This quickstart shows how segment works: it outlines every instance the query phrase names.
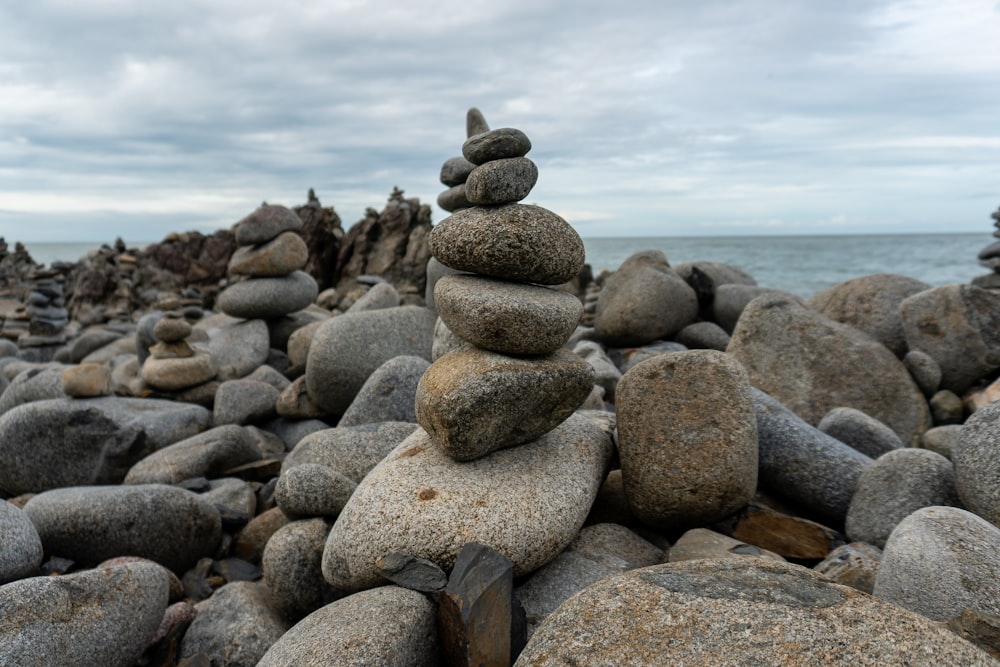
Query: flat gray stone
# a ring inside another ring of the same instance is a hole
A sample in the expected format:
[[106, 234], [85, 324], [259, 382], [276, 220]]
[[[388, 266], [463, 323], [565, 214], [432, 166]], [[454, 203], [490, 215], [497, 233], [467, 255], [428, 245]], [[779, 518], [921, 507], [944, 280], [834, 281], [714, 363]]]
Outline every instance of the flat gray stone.
[[385, 362], [397, 356], [410, 355], [430, 359], [434, 324], [437, 318], [430, 309], [414, 306], [400, 307], [344, 314], [324, 321], [316, 331], [309, 349], [306, 367], [306, 384], [310, 398], [319, 406], [335, 415], [340, 415], [346, 410], [370, 375]]
[[289, 628], [290, 624], [277, 613], [266, 586], [260, 582], [237, 581], [223, 585], [211, 597], [197, 604], [197, 615], [184, 634], [180, 647], [180, 659], [189, 659], [202, 655], [211, 664], [225, 665], [235, 667], [254, 667], [267, 651]]
[[230, 424], [216, 427], [163, 448], [151, 454], [135, 464], [125, 477], [124, 484], [176, 484], [187, 479], [198, 477], [217, 477], [226, 470], [261, 459], [261, 455], [250, 432], [239, 426]]
[[438, 448], [420, 429], [389, 454], [359, 485], [331, 531], [323, 556], [323, 575], [337, 590], [352, 591], [380, 585], [382, 580], [374, 563], [387, 554], [398, 551], [433, 561], [446, 570], [451, 569], [459, 549], [467, 542], [476, 542], [499, 551], [513, 563], [515, 576], [523, 576], [552, 559], [573, 540], [586, 517], [609, 462], [612, 449], [610, 438], [585, 417], [575, 415], [535, 442], [495, 452], [473, 462], [457, 463]]
[[294, 466], [309, 463], [322, 464], [359, 483], [386, 455], [420, 427], [415, 423], [403, 422], [383, 422], [324, 429], [305, 436], [285, 458], [282, 467], [282, 475]]
[[919, 448], [902, 448], [887, 453], [877, 458], [860, 475], [845, 521], [846, 533], [851, 540], [864, 542], [883, 548], [894, 528], [905, 518], [920, 508], [934, 506], [958, 506], [960, 502], [955, 487], [955, 475], [950, 461], [939, 454]]
[[32, 522], [22, 509], [4, 500], [0, 500], [0, 552], [0, 585], [32, 575], [42, 563], [43, 551], [41, 540]]
[[378, 283], [367, 290], [363, 296], [356, 301], [348, 308], [347, 312], [359, 312], [364, 311], [398, 307], [400, 304], [400, 297], [396, 289], [389, 283]]
[[113, 667], [131, 667], [135, 665], [153, 638], [164, 616], [168, 602], [168, 575], [160, 566], [146, 562], [132, 562], [55, 577], [33, 577], [0, 586], [0, 664], [21, 667], [76, 667], [82, 665], [97, 665]]
[[219, 310], [231, 316], [246, 319], [264, 319], [273, 318], [300, 310], [315, 302], [318, 292], [316, 281], [308, 274], [302, 271], [295, 271], [283, 277], [252, 278], [231, 285], [218, 295], [216, 306]]
[[496, 205], [521, 201], [529, 194], [537, 181], [538, 175], [538, 168], [530, 159], [522, 157], [491, 160], [476, 167], [468, 176], [465, 186], [466, 196], [469, 202], [474, 205]]
[[262, 560], [263, 578], [271, 594], [274, 606], [288, 620], [296, 622], [308, 614], [333, 601], [338, 597], [323, 578], [321, 567], [322, 551], [331, 527], [331, 522], [318, 517], [293, 521], [279, 528], [272, 535], [264, 548]]
[[1000, 525], [1000, 439], [997, 422], [1000, 417], [1000, 401], [983, 407], [972, 414], [962, 427], [950, 458], [954, 464], [955, 478], [958, 493], [965, 507], [995, 525]]
[[141, 368], [141, 379], [148, 387], [165, 392], [175, 392], [198, 386], [208, 382], [216, 377], [218, 369], [214, 360], [210, 355], [204, 352], [197, 352], [190, 357], [156, 358], [154, 349], [154, 355], [146, 359]]
[[845, 519], [858, 479], [865, 468], [873, 463], [871, 458], [812, 427], [775, 399], [754, 387], [752, 394], [757, 423], [759, 463], [759, 481], [762, 486], [811, 512], [816, 513], [838, 525]]
[[795, 295], [779, 290], [741, 283], [727, 283], [718, 286], [715, 291], [712, 306], [712, 315], [716, 323], [729, 333], [733, 332], [744, 310], [749, 303], [759, 296], [766, 295], [772, 295], [798, 299]]
[[969, 609], [996, 615], [1000, 613], [1000, 588], [996, 585], [1000, 575], [1000, 529], [968, 511], [952, 507], [928, 507], [916, 511], [899, 523], [887, 541], [874, 587], [874, 595], [937, 621], [946, 621]]
[[432, 229], [429, 239], [431, 253], [441, 263], [454, 269], [521, 282], [556, 285], [570, 281], [578, 275], [584, 264], [585, 250], [582, 240], [574, 229], [558, 215], [538, 206], [518, 204], [508, 204], [489, 208], [477, 207], [460, 210], [440, 222]]
[[440, 193], [436, 200], [439, 207], [445, 211], [453, 212], [473, 206], [467, 199], [465, 189], [465, 184], [463, 183], [451, 187]]
[[961, 433], [963, 426], [958, 424], [950, 424], [952, 425], [937, 426], [930, 429], [924, 433], [921, 443], [921, 447], [935, 452], [951, 460], [954, 448], [957, 443]]
[[336, 517], [342, 510], [357, 486], [356, 482], [327, 466], [314, 463], [303, 463], [292, 467], [280, 475], [274, 493], [275, 502], [289, 517]]
[[594, 338], [606, 345], [620, 347], [634, 347], [671, 337], [698, 317], [698, 304], [695, 291], [671, 269], [664, 254], [660, 251], [649, 250], [636, 253], [626, 259], [615, 273], [608, 277], [598, 297], [594, 318]]
[[594, 373], [590, 365], [568, 350], [562, 349], [543, 357], [512, 357], [470, 346], [440, 358], [426, 370], [418, 386], [416, 402], [416, 419], [446, 454], [459, 461], [473, 460], [494, 451], [534, 440], [554, 428], [576, 410], [588, 396], [594, 384]]
[[34, 402], [20, 406], [0, 416], [0, 489], [11, 495], [67, 486], [120, 483], [135, 463], [157, 450], [195, 434], [209, 426], [211, 412], [200, 406], [165, 400], [110, 397], [89, 399], [54, 399]]
[[442, 166], [440, 174], [440, 182], [445, 185], [450, 186], [455, 186], [464, 183], [476, 165], [463, 157], [455, 157], [447, 159]]
[[127, 555], [144, 557], [157, 562], [179, 574], [191, 567], [199, 558], [213, 555], [221, 537], [221, 519], [217, 509], [196, 494], [178, 487], [155, 484], [130, 486], [67, 487], [41, 493], [30, 499], [23, 509], [35, 525], [47, 553], [71, 559], [85, 565], [98, 563], [113, 557]]
[[579, 299], [567, 292], [536, 285], [530, 285], [481, 276], [460, 274], [441, 277], [435, 288], [435, 305], [441, 319], [456, 336], [481, 348], [512, 355], [529, 355], [548, 354], [563, 346], [575, 330], [583, 311], [583, 306]]
[[426, 358], [409, 355], [401, 355], [385, 362], [370, 375], [361, 388], [338, 422], [338, 426], [353, 426], [366, 423], [377, 423], [393, 421], [416, 423], [415, 404], [418, 382], [430, 365]]
[[197, 328], [206, 332], [208, 336], [206, 347], [216, 364], [220, 381], [246, 377], [266, 362], [270, 347], [270, 337], [267, 323], [261, 319], [235, 320], [230, 318], [216, 317], [210, 319], [206, 318]]
[[277, 388], [264, 382], [247, 379], [223, 381], [216, 392], [213, 407], [213, 425], [242, 425], [266, 421], [276, 416], [276, 405], [281, 392]]
[[753, 498], [757, 484], [758, 462], [757, 429], [749, 379], [740, 364], [727, 355], [710, 349], [660, 355], [639, 363], [623, 375], [616, 392], [618, 446], [625, 492], [632, 512], [648, 525], [667, 530], [681, 529], [713, 523], [733, 514]]
[[797, 565], [748, 557], [731, 561], [706, 559], [641, 568], [596, 582], [560, 606], [536, 631], [514, 666], [573, 665], [584, 667], [626, 664], [716, 665], [721, 661], [735, 665], [832, 665], [941, 664], [988, 665], [994, 662], [988, 655], [940, 625], [851, 588], [828, 582], [815, 572]]
[[904, 366], [885, 346], [855, 328], [829, 319], [805, 307], [798, 299], [765, 294], [752, 301], [741, 316], [727, 351], [746, 368], [752, 384], [780, 401], [809, 423], [816, 425], [832, 408], [847, 407], [858, 409], [889, 426], [907, 446], [917, 446], [922, 433], [932, 425], [927, 402]]
[[462, 148], [463, 156], [474, 164], [479, 165], [494, 160], [522, 157], [530, 151], [531, 143], [527, 136], [520, 130], [513, 128], [499, 128], [471, 136], [465, 141]]
[[890, 428], [878, 420], [857, 409], [844, 407], [831, 409], [816, 425], [819, 430], [851, 446], [869, 457], [876, 458], [888, 452], [905, 446], [898, 435]]
[[241, 220], [236, 227], [235, 238], [237, 245], [242, 246], [264, 243], [273, 239], [283, 232], [300, 230], [303, 226], [302, 220], [291, 210], [283, 206], [264, 203], [253, 212]]
[[674, 338], [676, 342], [680, 343], [691, 349], [711, 349], [725, 352], [730, 340], [730, 335], [716, 323], [708, 321], [702, 321], [690, 324], [678, 331]]
[[59, 398], [64, 398], [66, 395], [62, 388], [62, 369], [35, 367], [19, 372], [0, 394], [0, 416], [18, 406], [36, 401]]
[[434, 605], [424, 594], [396, 586], [383, 586], [338, 600], [317, 610], [295, 625], [278, 640], [258, 663], [258, 667], [285, 667], [292, 665], [370, 665], [429, 667], [439, 664]]

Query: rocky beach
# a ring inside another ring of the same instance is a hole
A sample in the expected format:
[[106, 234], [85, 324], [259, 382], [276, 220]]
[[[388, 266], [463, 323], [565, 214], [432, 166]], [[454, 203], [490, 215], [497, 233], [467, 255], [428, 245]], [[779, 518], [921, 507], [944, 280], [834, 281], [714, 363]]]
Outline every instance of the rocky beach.
[[515, 128], [491, 129], [481, 112], [469, 110], [461, 153], [442, 164], [438, 204], [452, 215], [432, 225], [429, 206], [397, 189], [350, 228], [310, 190], [301, 207], [263, 203], [227, 230], [177, 233], [143, 249], [112, 243], [77, 261], [38, 266], [20, 244], [0, 245], [0, 666], [569, 665], [992, 665], [1000, 654], [1000, 240], [975, 257], [990, 273], [969, 283], [938, 287], [890, 273], [859, 276], [805, 299], [761, 284], [738, 266], [707, 260], [672, 264], [661, 250], [638, 251], [613, 271], [592, 272], [572, 223], [540, 205], [522, 203], [539, 179], [529, 136]]

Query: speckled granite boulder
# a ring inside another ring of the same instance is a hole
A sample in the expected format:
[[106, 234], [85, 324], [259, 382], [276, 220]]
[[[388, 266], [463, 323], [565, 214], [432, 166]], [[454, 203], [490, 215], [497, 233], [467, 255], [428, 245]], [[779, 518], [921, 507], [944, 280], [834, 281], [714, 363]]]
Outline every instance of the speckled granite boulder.
[[962, 427], [952, 453], [957, 489], [962, 502], [968, 509], [994, 524], [1000, 526], [1000, 427], [1000, 402], [987, 405], [973, 413]]
[[264, 548], [262, 562], [263, 578], [270, 592], [274, 605], [285, 618], [295, 621], [338, 598], [323, 577], [321, 563], [323, 548], [332, 524], [323, 518], [311, 518], [292, 521], [275, 531]]
[[0, 562], [0, 585], [24, 577], [32, 575], [42, 563], [43, 551], [41, 540], [32, 522], [22, 509], [4, 500], [0, 500]]
[[320, 608], [295, 625], [276, 642], [258, 663], [258, 667], [286, 667], [290, 665], [363, 665], [394, 667], [430, 667], [439, 664], [434, 604], [423, 594], [396, 586], [384, 586], [347, 597]]
[[336, 517], [344, 507], [357, 485], [354, 481], [327, 466], [313, 463], [304, 463], [287, 469], [279, 478], [274, 493], [274, 498], [279, 507], [290, 517], [310, 517], [317, 516]]
[[445, 570], [451, 569], [459, 549], [467, 542], [477, 542], [499, 551], [513, 563], [515, 576], [522, 576], [549, 561], [571, 542], [586, 517], [610, 461], [612, 446], [610, 438], [585, 417], [575, 415], [537, 441], [513, 448], [501, 450], [466, 464], [452, 460], [420, 429], [389, 454], [359, 485], [330, 533], [323, 556], [323, 575], [337, 590], [350, 591], [378, 586], [381, 580], [374, 563], [386, 554], [397, 551], [434, 561]]
[[117, 566], [84, 571], [57, 577], [34, 577], [14, 582], [0, 587], [0, 664], [21, 667], [76, 667], [82, 665], [98, 665], [112, 667], [132, 667], [144, 652], [159, 627], [168, 603], [168, 577], [165, 571], [154, 563], [132, 562]]
[[392, 450], [419, 428], [416, 423], [400, 422], [383, 422], [320, 430], [305, 436], [285, 458], [282, 467], [282, 474], [297, 465], [305, 463], [316, 463], [325, 465], [358, 483]]
[[916, 511], [901, 522], [893, 531], [886, 544], [874, 588], [875, 595], [934, 620], [946, 621], [970, 609], [1000, 616], [1000, 588], [996, 585], [1000, 577], [1000, 529], [968, 511], [952, 507], [927, 507]]
[[992, 658], [942, 626], [856, 590], [828, 582], [813, 571], [794, 565], [761, 559], [748, 558], [736, 560], [698, 560], [642, 568], [597, 582], [563, 604], [540, 626], [516, 662], [515, 666], [642, 664], [755, 665], [769, 664], [879, 666], [888, 664], [937, 665], [942, 664], [993, 665]]

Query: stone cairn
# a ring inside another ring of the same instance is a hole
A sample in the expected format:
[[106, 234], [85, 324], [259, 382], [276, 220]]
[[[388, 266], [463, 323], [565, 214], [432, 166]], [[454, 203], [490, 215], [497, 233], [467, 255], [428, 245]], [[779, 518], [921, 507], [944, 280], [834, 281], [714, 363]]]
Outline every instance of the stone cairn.
[[152, 332], [157, 342], [149, 347], [149, 355], [142, 364], [141, 371], [142, 380], [148, 387], [161, 392], [180, 392], [205, 383], [215, 378], [218, 369], [211, 355], [205, 351], [196, 350], [189, 342], [193, 330], [191, 325], [184, 317], [180, 299], [169, 298], [160, 302], [159, 309], [164, 312], [155, 323]]
[[27, 297], [26, 313], [30, 319], [27, 331], [18, 338], [18, 346], [21, 350], [19, 356], [28, 360], [40, 362], [52, 360], [57, 350], [65, 343], [67, 338], [64, 330], [68, 322], [68, 312], [65, 306], [64, 290], [62, 281], [65, 277], [61, 271], [51, 269], [38, 272], [28, 278], [34, 278], [31, 290]]
[[216, 303], [217, 309], [230, 316], [245, 319], [274, 319], [303, 309], [315, 302], [319, 289], [314, 278], [300, 269], [307, 265], [309, 257], [308, 247], [298, 232], [304, 226], [300, 217], [286, 207], [266, 203], [238, 223], [235, 234], [237, 248], [228, 264], [228, 273], [232, 279], [246, 276], [246, 279], [231, 284], [220, 294]]
[[[464, 156], [458, 156], [446, 160], [441, 169], [440, 181], [449, 188], [438, 196], [437, 202], [440, 208], [449, 212], [454, 212], [473, 205], [466, 196], [466, 182], [471, 172], [475, 169], [476, 165]], [[467, 112], [466, 123], [466, 138], [489, 132], [489, 127], [482, 113], [477, 108], [472, 108]]]
[[[991, 243], [981, 250], [978, 255], [979, 264], [985, 267], [991, 269], [991, 273], [979, 276], [973, 279], [972, 284], [984, 288], [1000, 289], [1000, 240]], [[1000, 206], [998, 210], [990, 214], [994, 221], [994, 225], [997, 229], [993, 233], [994, 237], [1000, 238]]]
[[538, 172], [534, 163], [525, 156], [532, 146], [526, 134], [510, 127], [490, 131], [478, 110], [469, 110], [467, 130], [474, 132], [463, 145], [463, 160], [473, 165], [461, 185], [470, 207], [460, 208], [433, 228], [428, 242], [434, 259], [459, 273], [440, 277], [433, 290], [434, 300], [441, 322], [466, 345], [438, 358], [425, 373], [417, 389], [416, 418], [434, 442], [456, 461], [472, 461], [496, 450], [531, 442], [563, 423], [585, 400], [594, 387], [593, 367], [564, 347], [580, 321], [582, 304], [575, 296], [543, 285], [558, 285], [575, 278], [586, 257], [582, 239], [564, 219], [542, 207], [520, 204], [536, 183]]

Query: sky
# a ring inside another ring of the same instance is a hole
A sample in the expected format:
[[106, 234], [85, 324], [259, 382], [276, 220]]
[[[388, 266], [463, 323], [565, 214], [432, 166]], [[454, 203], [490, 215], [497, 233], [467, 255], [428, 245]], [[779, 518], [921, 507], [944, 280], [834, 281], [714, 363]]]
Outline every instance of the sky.
[[989, 232], [1000, 200], [1000, 8], [999, 0], [725, 0], [579, 1], [511, 0], [410, 0], [406, 3], [357, 0], [35, 0], [0, 2], [0, 233], [8, 242], [155, 241], [172, 232], [228, 228], [263, 202], [293, 206], [305, 203], [309, 187], [351, 227], [369, 207], [381, 210], [394, 185], [432, 205], [433, 222], [448, 216], [436, 206], [441, 163], [461, 153], [467, 108], [478, 107], [492, 128], [515, 127], [529, 135], [540, 178], [525, 202], [543, 206], [565, 217], [583, 237], [936, 232]]

